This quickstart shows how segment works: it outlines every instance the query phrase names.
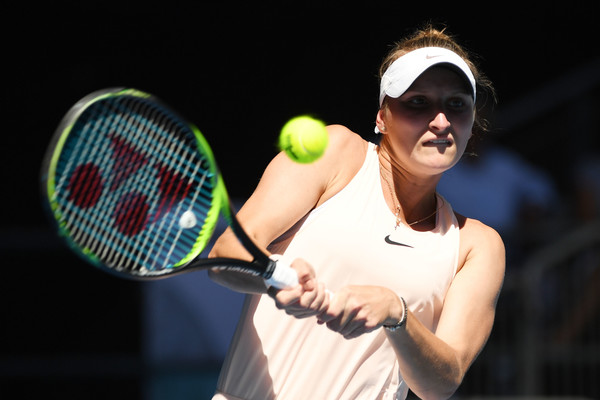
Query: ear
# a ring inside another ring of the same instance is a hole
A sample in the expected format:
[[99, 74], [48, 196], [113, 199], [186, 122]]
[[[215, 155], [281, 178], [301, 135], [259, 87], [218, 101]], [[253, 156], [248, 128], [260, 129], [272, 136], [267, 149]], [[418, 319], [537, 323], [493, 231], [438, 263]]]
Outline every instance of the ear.
[[384, 121], [384, 116], [385, 110], [384, 108], [380, 108], [377, 113], [376, 120], [376, 125], [380, 133], [385, 134], [387, 134], [386, 129], [386, 125]]

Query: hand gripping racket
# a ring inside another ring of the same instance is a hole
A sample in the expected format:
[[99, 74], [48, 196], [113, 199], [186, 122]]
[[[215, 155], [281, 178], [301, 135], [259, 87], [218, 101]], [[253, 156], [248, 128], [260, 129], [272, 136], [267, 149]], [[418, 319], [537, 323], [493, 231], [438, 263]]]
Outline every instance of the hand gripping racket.
[[[184, 120], [152, 95], [133, 89], [107, 89], [89, 94], [71, 108], [61, 122], [47, 151], [42, 170], [42, 182], [45, 201], [60, 234], [75, 252], [97, 267], [124, 277], [136, 279], [157, 279], [188, 271], [216, 267], [262, 276], [269, 285], [281, 288], [297, 285], [297, 273], [287, 265], [264, 254], [246, 234], [235, 217], [221, 176], [209, 145], [198, 129]], [[199, 258], [215, 229], [219, 215], [223, 215], [239, 240], [254, 258], [253, 262], [224, 258]]]

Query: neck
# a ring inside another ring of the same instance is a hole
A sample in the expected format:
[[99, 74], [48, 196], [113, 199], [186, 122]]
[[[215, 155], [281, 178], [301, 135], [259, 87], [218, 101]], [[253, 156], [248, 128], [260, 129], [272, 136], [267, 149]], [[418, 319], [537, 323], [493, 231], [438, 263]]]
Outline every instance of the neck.
[[411, 174], [391, 157], [389, 153], [385, 149], [380, 147], [379, 155], [380, 171], [382, 178], [382, 187], [385, 199], [393, 213], [398, 213], [398, 217], [407, 225], [424, 218], [423, 223], [434, 223], [434, 216], [438, 206], [436, 192], [436, 187], [439, 177], [417, 177]]

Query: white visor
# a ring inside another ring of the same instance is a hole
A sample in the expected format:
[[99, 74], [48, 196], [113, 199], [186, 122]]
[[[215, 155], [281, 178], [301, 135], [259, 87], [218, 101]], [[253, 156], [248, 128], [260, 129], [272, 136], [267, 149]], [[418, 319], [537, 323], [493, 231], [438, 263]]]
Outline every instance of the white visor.
[[448, 49], [437, 47], [427, 47], [412, 51], [396, 59], [385, 72], [381, 80], [379, 102], [381, 107], [385, 96], [396, 98], [400, 97], [424, 71], [433, 66], [442, 63], [450, 64], [458, 68], [465, 76], [471, 85], [474, 101], [476, 98], [476, 85], [474, 76], [467, 64], [460, 56]]

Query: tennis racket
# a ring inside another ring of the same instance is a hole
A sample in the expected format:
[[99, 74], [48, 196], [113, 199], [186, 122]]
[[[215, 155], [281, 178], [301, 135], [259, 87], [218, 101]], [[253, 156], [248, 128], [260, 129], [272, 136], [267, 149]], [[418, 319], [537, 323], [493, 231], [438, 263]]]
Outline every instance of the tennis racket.
[[[246, 234], [236, 219], [210, 146], [200, 131], [155, 97], [136, 89], [112, 88], [91, 93], [75, 104], [63, 118], [48, 148], [42, 169], [42, 183], [45, 203], [59, 233], [76, 253], [95, 266], [123, 277], [142, 280], [163, 278], [185, 272], [216, 267], [262, 276], [271, 287], [284, 288], [297, 285], [297, 274], [291, 267], [262, 252]], [[255, 259], [251, 262], [227, 258], [200, 258], [216, 227], [219, 215], [223, 216], [239, 240]]]

